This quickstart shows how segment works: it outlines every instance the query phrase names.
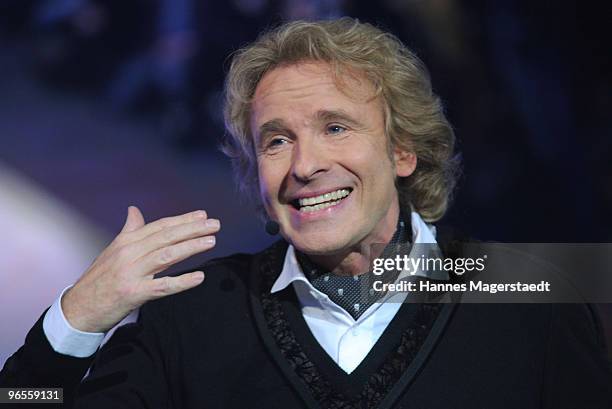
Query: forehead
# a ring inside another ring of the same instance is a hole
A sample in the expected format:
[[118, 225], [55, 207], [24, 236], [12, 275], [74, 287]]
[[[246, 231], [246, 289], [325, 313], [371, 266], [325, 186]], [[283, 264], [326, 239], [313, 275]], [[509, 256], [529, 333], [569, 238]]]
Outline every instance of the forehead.
[[277, 67], [265, 74], [256, 87], [252, 102], [251, 126], [253, 130], [262, 123], [284, 114], [294, 116], [300, 114], [305, 115], [322, 108], [329, 109], [360, 110], [373, 108], [380, 109], [380, 105], [373, 84], [361, 73], [355, 70], [345, 69], [337, 75], [329, 64], [322, 62], [302, 62], [289, 65]]

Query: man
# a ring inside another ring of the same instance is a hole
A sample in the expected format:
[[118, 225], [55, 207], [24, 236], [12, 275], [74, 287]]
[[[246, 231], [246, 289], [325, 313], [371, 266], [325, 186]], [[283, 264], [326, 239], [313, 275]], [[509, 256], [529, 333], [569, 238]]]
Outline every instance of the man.
[[[427, 243], [450, 254], [452, 240], [429, 224], [443, 216], [455, 181], [454, 136], [420, 61], [390, 34], [350, 19], [289, 23], [267, 33], [234, 55], [226, 85], [226, 122], [231, 138], [225, 149], [234, 162], [240, 186], [258, 201], [272, 228], [278, 226], [283, 239], [257, 255], [242, 254], [211, 261], [199, 271], [174, 277], [154, 278], [154, 274], [191, 255], [210, 249], [221, 224], [199, 211], [146, 224], [138, 209], [130, 206], [123, 230], [75, 285], [62, 295], [31, 330], [24, 346], [4, 365], [1, 386], [62, 386], [69, 405], [86, 408], [200, 408], [204, 407], [269, 408], [379, 408], [402, 407], [427, 408], [612, 408], [610, 376], [594, 313], [585, 305], [480, 305], [390, 302], [388, 295], [364, 297], [361, 292], [373, 257], [405, 251], [403, 244]], [[139, 323], [121, 328], [101, 350], [96, 352], [104, 333], [141, 305]], [[78, 385], [92, 363], [89, 376]]]

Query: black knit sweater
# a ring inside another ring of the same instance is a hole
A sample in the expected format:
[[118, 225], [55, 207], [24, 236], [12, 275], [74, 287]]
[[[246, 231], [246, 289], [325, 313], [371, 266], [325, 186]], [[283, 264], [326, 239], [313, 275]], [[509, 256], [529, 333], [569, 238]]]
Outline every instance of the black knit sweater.
[[65, 388], [66, 407], [71, 407], [75, 395], [77, 408], [174, 408], [178, 409], [223, 408], [488, 408], [612, 408], [612, 380], [595, 315], [588, 305], [519, 304], [515, 305], [424, 304], [403, 306], [368, 356], [352, 374], [346, 375], [330, 361], [309, 332], [291, 288], [275, 295], [268, 292], [281, 267], [287, 244], [280, 242], [258, 255], [238, 255], [210, 262], [204, 268], [208, 276], [204, 284], [181, 294], [149, 303], [142, 308], [138, 323], [120, 329], [97, 355], [90, 376], [78, 386], [92, 360], [65, 357], [52, 351], [42, 332], [42, 317], [29, 333], [25, 344], [6, 364], [0, 375], [0, 387], [60, 386]]

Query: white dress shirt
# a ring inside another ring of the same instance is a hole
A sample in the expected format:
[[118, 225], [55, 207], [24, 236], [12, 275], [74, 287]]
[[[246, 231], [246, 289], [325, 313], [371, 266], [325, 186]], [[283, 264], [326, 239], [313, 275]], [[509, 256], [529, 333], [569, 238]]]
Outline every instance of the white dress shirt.
[[[271, 289], [271, 294], [280, 291], [292, 284], [302, 307], [302, 314], [314, 337], [330, 357], [347, 373], [352, 372], [366, 356], [384, 331], [399, 309], [407, 294], [403, 293], [388, 294], [378, 302], [372, 305], [356, 320], [346, 311], [330, 300], [328, 296], [313, 287], [304, 275], [297, 261], [294, 248], [290, 244], [286, 254], [282, 271]], [[94, 354], [105, 338], [105, 334], [84, 332], [73, 328], [67, 321], [61, 309], [61, 298], [66, 288], [45, 315], [43, 324], [44, 333], [55, 351], [67, 355], [77, 357], [86, 357]], [[416, 212], [411, 212], [411, 219], [413, 244], [436, 244], [435, 235], [435, 227], [426, 224]], [[413, 246], [410, 256], [414, 257], [419, 246]], [[428, 276], [427, 272], [417, 271], [415, 275]], [[398, 281], [406, 278], [406, 274], [399, 273]]]
[[[302, 308], [302, 314], [314, 337], [326, 352], [345, 372], [350, 373], [358, 366], [367, 355], [382, 334], [401, 306], [407, 295], [406, 293], [389, 293], [378, 302], [373, 304], [356, 320], [345, 310], [330, 300], [328, 296], [316, 289], [304, 275], [297, 260], [293, 246], [289, 246], [281, 273], [271, 289], [272, 293], [279, 292], [292, 283]], [[424, 247], [412, 246], [410, 257], [417, 257], [416, 252], [426, 249], [431, 250], [431, 244], [436, 244], [434, 227], [426, 224], [416, 212], [411, 212], [411, 219], [413, 244], [430, 244]], [[397, 281], [406, 279], [408, 275], [400, 273]], [[428, 272], [418, 271], [414, 275], [427, 276]]]

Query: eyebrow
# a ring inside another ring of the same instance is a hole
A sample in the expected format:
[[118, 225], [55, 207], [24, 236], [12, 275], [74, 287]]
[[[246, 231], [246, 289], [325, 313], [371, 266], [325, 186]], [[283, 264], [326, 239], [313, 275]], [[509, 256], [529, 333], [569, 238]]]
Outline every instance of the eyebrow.
[[287, 127], [282, 119], [273, 119], [266, 122], [259, 127], [258, 131], [259, 137], [264, 136], [270, 132], [274, 132], [285, 131]]
[[274, 133], [283, 132], [287, 132], [288, 128], [285, 124], [283, 120], [276, 118], [278, 119], [273, 119], [266, 122], [259, 127], [255, 140], [257, 145], [260, 145], [266, 138], [268, 136]]
[[356, 128], [363, 128], [364, 126], [360, 121], [356, 119], [348, 113], [342, 110], [319, 110], [315, 115], [319, 122], [330, 122], [339, 121]]

